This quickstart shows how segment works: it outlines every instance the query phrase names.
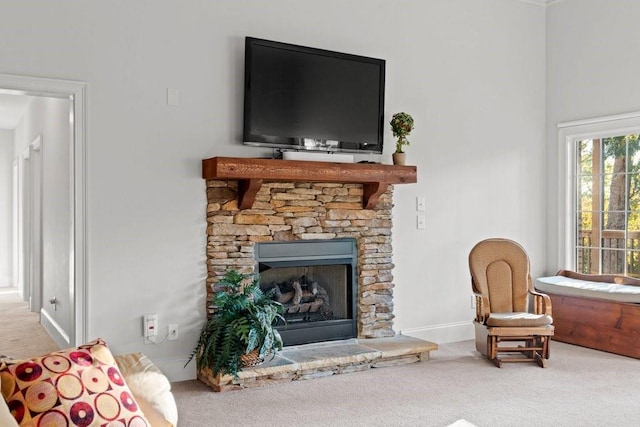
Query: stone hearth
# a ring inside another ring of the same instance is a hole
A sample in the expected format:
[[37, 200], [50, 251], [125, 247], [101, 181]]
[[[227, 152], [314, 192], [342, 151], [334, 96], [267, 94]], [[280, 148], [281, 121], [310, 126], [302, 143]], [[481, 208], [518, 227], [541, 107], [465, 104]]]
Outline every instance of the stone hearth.
[[259, 366], [243, 369], [235, 379], [229, 375], [213, 376], [210, 370], [204, 370], [198, 373], [199, 380], [218, 392], [263, 386], [278, 383], [319, 378], [335, 375], [361, 371], [369, 369], [395, 366], [429, 360], [430, 352], [438, 348], [437, 344], [402, 335], [397, 335], [390, 338], [354, 339], [286, 347], [273, 358], [269, 359]]

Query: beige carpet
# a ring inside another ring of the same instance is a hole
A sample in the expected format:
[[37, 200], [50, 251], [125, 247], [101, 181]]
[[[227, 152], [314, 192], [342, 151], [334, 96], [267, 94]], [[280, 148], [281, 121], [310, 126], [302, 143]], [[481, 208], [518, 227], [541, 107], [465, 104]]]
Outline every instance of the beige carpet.
[[[185, 381], [172, 384], [179, 411], [179, 427], [226, 426], [423, 426], [473, 425], [481, 427], [522, 426], [637, 426], [640, 418], [640, 360], [614, 355], [556, 342], [551, 342], [551, 357], [545, 370], [533, 364], [508, 364], [500, 370], [478, 355], [472, 341], [441, 345], [428, 362], [396, 367], [382, 368], [312, 380], [285, 383], [262, 388], [216, 394], [198, 381]], [[37, 315], [28, 311], [27, 304], [21, 301], [16, 293], [0, 289], [0, 353], [16, 358], [32, 357], [57, 349], [56, 345], [39, 324]]]
[[27, 358], [45, 354], [58, 349], [57, 345], [40, 324], [38, 314], [30, 312], [27, 303], [21, 300], [18, 294], [15, 290], [0, 287], [0, 356], [6, 356], [16, 359]]
[[458, 421], [460, 425], [475, 425], [480, 427], [523, 426], [637, 426], [640, 421], [640, 360], [614, 355], [556, 342], [551, 342], [551, 355], [547, 368], [541, 368], [534, 364], [507, 364], [501, 370], [478, 355], [472, 341], [441, 345], [428, 362], [396, 367], [382, 368], [318, 379], [273, 385], [265, 388], [215, 393], [197, 381], [174, 382], [173, 387], [179, 411], [179, 427], [214, 426], [447, 426]]

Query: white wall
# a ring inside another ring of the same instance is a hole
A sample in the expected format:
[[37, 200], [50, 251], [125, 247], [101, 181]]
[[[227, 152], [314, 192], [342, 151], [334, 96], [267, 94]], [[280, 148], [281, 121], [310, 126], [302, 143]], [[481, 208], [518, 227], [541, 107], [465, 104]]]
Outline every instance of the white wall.
[[[389, 113], [404, 109], [415, 113], [416, 126], [408, 156], [418, 165], [419, 185], [396, 187], [397, 202], [394, 214], [394, 234], [397, 328], [413, 335], [442, 343], [472, 338], [471, 320], [473, 316], [467, 255], [474, 244], [487, 237], [505, 237], [520, 241], [530, 254], [534, 275], [544, 269], [545, 154], [544, 145], [544, 103], [545, 71], [544, 8], [512, 1], [455, 1], [451, 2], [427, 2], [423, 8], [409, 8], [404, 16], [399, 16], [393, 32], [381, 37], [403, 47], [400, 53], [389, 47], [390, 79], [387, 89]], [[426, 231], [415, 231], [415, 196], [426, 196]]]
[[[340, 0], [302, 1], [298, 0], [142, 1], [106, 2], [28, 2], [11, 1], [2, 11], [11, 18], [0, 27], [0, 52], [0, 72], [84, 81], [88, 83], [87, 189], [88, 337], [105, 337], [115, 352], [144, 351], [174, 379], [194, 377], [193, 368], [181, 369], [203, 323], [205, 289], [205, 187], [200, 175], [200, 159], [218, 155], [261, 156], [267, 151], [240, 145], [242, 118], [243, 38], [248, 35], [387, 59], [386, 122], [396, 111], [409, 111], [417, 121], [408, 152], [409, 162], [418, 165], [419, 184], [397, 186], [394, 235], [396, 274], [396, 329], [442, 342], [471, 337], [470, 283], [466, 257], [473, 244], [484, 237], [501, 236], [517, 239], [529, 250], [535, 273], [545, 269], [545, 158], [544, 132], [545, 8], [514, 0]], [[158, 312], [161, 332], [170, 323], [180, 323], [180, 339], [157, 346], [143, 345], [141, 315]], [[415, 230], [415, 196], [427, 197], [427, 230]], [[179, 89], [179, 107], [166, 106], [166, 88]], [[390, 162], [393, 145], [391, 132], [387, 129], [384, 162]]]
[[564, 267], [558, 261], [557, 240], [563, 236], [564, 231], [558, 227], [558, 186], [562, 178], [558, 176], [558, 123], [623, 113], [640, 111], [640, 86], [638, 82], [638, 71], [640, 64], [637, 25], [640, 19], [640, 2], [633, 0], [584, 0], [578, 1], [570, 0], [549, 6], [547, 14], [547, 37], [548, 41], [547, 58], [547, 122], [549, 194], [548, 225], [548, 246], [547, 273], [551, 274]]
[[12, 254], [12, 202], [13, 180], [13, 142], [14, 134], [12, 130], [6, 130], [0, 129], [0, 287], [8, 286], [12, 286], [13, 259]]

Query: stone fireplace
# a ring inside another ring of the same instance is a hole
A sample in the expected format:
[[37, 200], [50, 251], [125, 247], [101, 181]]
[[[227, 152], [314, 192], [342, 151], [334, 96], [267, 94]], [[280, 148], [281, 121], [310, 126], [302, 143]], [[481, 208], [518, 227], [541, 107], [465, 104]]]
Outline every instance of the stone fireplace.
[[351, 239], [355, 242], [355, 269], [356, 293], [355, 297], [356, 335], [360, 338], [377, 338], [393, 336], [393, 315], [392, 210], [393, 184], [413, 183], [418, 180], [415, 166], [396, 166], [376, 164], [347, 164], [264, 159], [248, 159], [215, 157], [203, 160], [203, 177], [206, 181], [207, 205], [207, 305], [208, 309], [217, 282], [228, 269], [235, 269], [243, 273], [258, 273], [255, 244], [263, 243], [322, 240]]
[[356, 274], [357, 279], [356, 315], [357, 337], [368, 338], [393, 336], [393, 275], [391, 230], [392, 226], [391, 212], [393, 187], [389, 187], [380, 197], [375, 209], [362, 209], [362, 185], [354, 184], [311, 182], [263, 182], [251, 209], [238, 209], [238, 181], [207, 180], [207, 266], [208, 270], [207, 289], [207, 301], [211, 300], [215, 285], [226, 270], [232, 268], [244, 273], [257, 273], [256, 267], [255, 244], [261, 242], [282, 242], [300, 240], [325, 240], [351, 238], [355, 240], [357, 253]]
[[[277, 286], [280, 300], [290, 312], [286, 329], [292, 331], [291, 336], [284, 335], [285, 349], [263, 367], [247, 369], [237, 379], [227, 375], [214, 377], [208, 371], [198, 371], [198, 378], [217, 391], [256, 386], [266, 383], [304, 379], [428, 359], [429, 354], [437, 345], [408, 337], [394, 336], [392, 238], [393, 185], [417, 182], [417, 167], [374, 164], [347, 164], [282, 160], [215, 157], [203, 160], [203, 177], [206, 181], [207, 207], [207, 310], [211, 313], [211, 301], [218, 282], [228, 269], [235, 269], [243, 273], [260, 273], [262, 287], [266, 290]], [[337, 329], [336, 335], [318, 334], [315, 328], [324, 321]]]

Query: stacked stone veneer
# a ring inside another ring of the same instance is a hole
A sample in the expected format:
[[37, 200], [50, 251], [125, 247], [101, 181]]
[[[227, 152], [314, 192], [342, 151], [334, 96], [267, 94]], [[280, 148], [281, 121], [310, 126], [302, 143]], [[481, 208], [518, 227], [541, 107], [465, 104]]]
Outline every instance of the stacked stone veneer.
[[374, 209], [366, 210], [362, 208], [362, 184], [290, 182], [264, 182], [251, 209], [239, 210], [237, 200], [237, 181], [207, 180], [207, 266], [208, 270], [207, 287], [207, 306], [217, 282], [227, 269], [236, 269], [244, 273], [253, 273], [255, 264], [254, 247], [255, 242], [345, 238], [351, 237], [356, 239], [358, 251], [358, 317], [358, 338], [376, 338], [393, 336], [393, 274], [391, 233], [392, 227], [392, 205], [393, 185], [382, 195]]

